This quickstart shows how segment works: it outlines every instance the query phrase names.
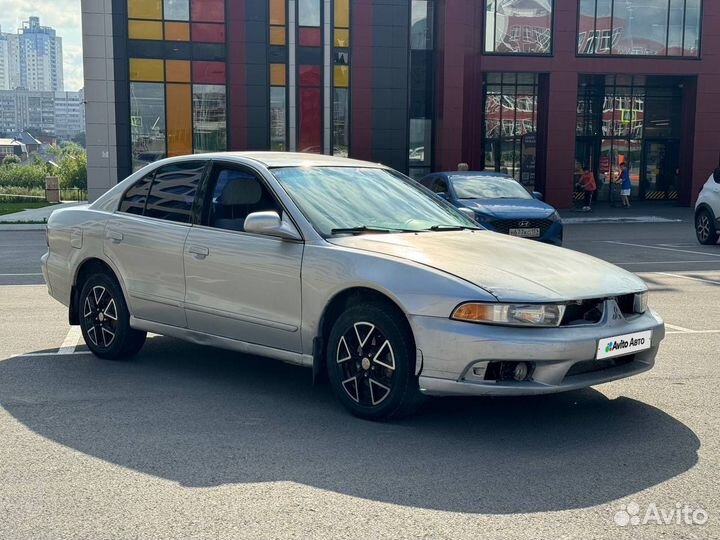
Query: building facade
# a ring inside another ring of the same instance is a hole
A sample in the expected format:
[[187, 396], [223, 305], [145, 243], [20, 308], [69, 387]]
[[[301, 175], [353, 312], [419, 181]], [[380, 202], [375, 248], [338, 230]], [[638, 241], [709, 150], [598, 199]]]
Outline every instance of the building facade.
[[46, 135], [63, 139], [69, 139], [85, 131], [85, 108], [83, 91], [74, 92], [34, 91], [22, 89], [14, 90], [0, 90], [0, 133], [12, 133], [30, 130], [35, 136]]
[[39, 17], [29, 17], [29, 20], [22, 23], [22, 27], [15, 33], [0, 33], [0, 90], [12, 90], [16, 88], [22, 88], [33, 91], [62, 91], [64, 88], [62, 38], [56, 35], [56, 31], [52, 27], [41, 26]]
[[463, 160], [474, 169], [504, 170], [560, 207], [572, 206], [580, 167], [589, 167], [600, 180], [599, 200], [612, 201], [616, 195], [611, 187], [622, 161], [630, 166], [634, 199], [671, 200], [690, 205], [719, 158], [720, 62], [720, 3], [705, 0], [130, 0], [82, 0], [90, 195], [93, 199], [134, 170], [161, 157], [202, 151], [275, 149], [346, 155], [386, 164], [417, 178], [433, 170], [453, 170]]

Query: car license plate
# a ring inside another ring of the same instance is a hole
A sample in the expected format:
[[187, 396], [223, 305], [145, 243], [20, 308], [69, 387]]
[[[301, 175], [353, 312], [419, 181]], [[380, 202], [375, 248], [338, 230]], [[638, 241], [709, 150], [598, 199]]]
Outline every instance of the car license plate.
[[651, 348], [652, 335], [652, 331], [648, 331], [626, 334], [618, 336], [600, 339], [598, 343], [598, 347], [596, 357], [598, 359], [603, 359], [627, 355], [642, 351]]
[[510, 228], [509, 231], [509, 235], [518, 237], [529, 238], [535, 238], [540, 236], [540, 228]]

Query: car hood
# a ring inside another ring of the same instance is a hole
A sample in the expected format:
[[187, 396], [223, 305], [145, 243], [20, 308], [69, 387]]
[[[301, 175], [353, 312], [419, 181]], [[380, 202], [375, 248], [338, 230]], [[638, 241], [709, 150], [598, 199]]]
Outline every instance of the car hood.
[[499, 301], [532, 302], [563, 301], [614, 296], [647, 290], [645, 283], [634, 275], [609, 263], [581, 253], [528, 240], [514, 238], [488, 231], [458, 231], [394, 234], [371, 234], [330, 238], [329, 242], [334, 245], [402, 258], [437, 269], [472, 283], [494, 295]]
[[458, 201], [459, 205], [469, 208], [484, 215], [500, 219], [515, 219], [519, 218], [540, 219], [547, 218], [555, 211], [553, 207], [543, 202], [536, 199], [464, 199]]

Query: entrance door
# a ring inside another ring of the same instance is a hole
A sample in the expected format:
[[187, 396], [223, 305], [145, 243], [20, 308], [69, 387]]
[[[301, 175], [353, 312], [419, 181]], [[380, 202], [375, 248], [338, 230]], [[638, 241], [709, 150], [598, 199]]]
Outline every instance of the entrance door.
[[674, 200], [678, 198], [679, 178], [679, 146], [676, 141], [660, 140], [645, 140], [643, 172], [640, 189], [640, 197], [649, 200]]

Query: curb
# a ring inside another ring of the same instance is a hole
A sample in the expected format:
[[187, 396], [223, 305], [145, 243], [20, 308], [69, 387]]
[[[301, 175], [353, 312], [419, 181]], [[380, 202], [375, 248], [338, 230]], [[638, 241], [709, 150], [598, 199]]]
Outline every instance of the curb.
[[562, 218], [563, 224], [637, 224], [660, 223], [682, 223], [687, 221], [682, 219], [665, 218], [657, 216], [642, 216], [632, 217], [626, 216], [628, 217], [574, 217]]
[[46, 224], [4, 224], [0, 221], [0, 231], [22, 231], [45, 230], [46, 228]]

